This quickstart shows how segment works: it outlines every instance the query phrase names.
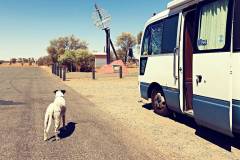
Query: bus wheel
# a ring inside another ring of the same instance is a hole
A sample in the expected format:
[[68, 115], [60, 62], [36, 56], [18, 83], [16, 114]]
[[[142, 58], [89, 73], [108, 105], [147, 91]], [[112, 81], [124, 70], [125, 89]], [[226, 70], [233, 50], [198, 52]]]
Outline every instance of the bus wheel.
[[168, 116], [169, 112], [166, 104], [165, 98], [161, 92], [160, 89], [153, 89], [151, 95], [151, 99], [152, 105], [154, 112], [160, 115], [164, 116]]

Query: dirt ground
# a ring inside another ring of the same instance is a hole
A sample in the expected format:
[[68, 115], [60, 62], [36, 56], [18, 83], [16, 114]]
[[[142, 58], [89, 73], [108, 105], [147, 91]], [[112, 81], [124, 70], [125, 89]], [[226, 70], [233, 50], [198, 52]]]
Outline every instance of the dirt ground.
[[[118, 75], [108, 75], [110, 76], [96, 74], [96, 80], [91, 80], [91, 73], [67, 73], [67, 79], [64, 83], [71, 87], [97, 105], [99, 110], [106, 112], [128, 128], [137, 136], [133, 137], [150, 144], [151, 148], [146, 148], [146, 152], [149, 150], [155, 150], [156, 152], [164, 152], [172, 159], [189, 159], [206, 160], [210, 159], [233, 160], [240, 160], [240, 138], [231, 138], [207, 129], [197, 126], [193, 119], [182, 116], [178, 116], [175, 118], [162, 117], [153, 113], [151, 107], [147, 101], [142, 101], [139, 96], [137, 73], [137, 69], [131, 69], [131, 74], [119, 80]], [[50, 73], [50, 69], [45, 68]]]

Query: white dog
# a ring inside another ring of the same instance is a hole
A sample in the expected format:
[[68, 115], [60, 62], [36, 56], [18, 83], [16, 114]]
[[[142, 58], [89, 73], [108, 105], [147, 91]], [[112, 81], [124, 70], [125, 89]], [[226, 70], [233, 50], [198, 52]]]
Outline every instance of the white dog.
[[49, 131], [51, 124], [52, 119], [54, 120], [55, 124], [55, 134], [56, 140], [59, 140], [60, 138], [58, 136], [60, 126], [61, 118], [62, 118], [63, 127], [65, 128], [65, 120], [66, 106], [64, 97], [65, 91], [66, 90], [56, 90], [55, 92], [54, 90], [55, 96], [54, 102], [49, 105], [47, 109], [45, 114], [44, 125], [44, 141], [48, 140], [47, 139], [47, 135]]

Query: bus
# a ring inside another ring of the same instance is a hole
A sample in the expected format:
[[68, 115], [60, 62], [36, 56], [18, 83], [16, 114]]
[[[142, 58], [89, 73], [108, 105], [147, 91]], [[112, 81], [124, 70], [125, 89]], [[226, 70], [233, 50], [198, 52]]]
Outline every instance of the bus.
[[192, 117], [198, 125], [206, 127], [232, 137], [240, 132], [240, 15], [240, 0], [174, 0], [167, 4], [167, 9], [153, 16], [146, 22], [143, 33], [140, 47], [139, 88], [141, 97], [147, 100], [151, 99], [151, 103], [154, 111], [159, 114], [165, 116], [172, 112], [186, 115]]

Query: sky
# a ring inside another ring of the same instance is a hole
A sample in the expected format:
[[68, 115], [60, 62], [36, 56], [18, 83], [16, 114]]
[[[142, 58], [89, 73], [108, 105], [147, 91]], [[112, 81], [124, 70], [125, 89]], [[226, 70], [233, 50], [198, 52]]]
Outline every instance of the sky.
[[153, 13], [157, 13], [165, 9], [167, 4], [171, 0], [123, 0], [119, 1], [115, 0], [0, 0], [0, 59], [8, 60], [13, 57], [17, 58], [22, 57], [32, 57], [36, 58], [47, 55], [46, 49], [49, 45], [49, 41], [62, 36], [74, 35], [82, 40], [86, 41], [90, 50], [104, 51], [103, 50], [105, 43], [105, 34], [102, 30], [95, 28], [92, 18], [92, 14], [94, 11], [94, 4], [96, 3], [99, 7], [104, 9], [111, 17], [111, 38], [114, 44], [116, 41], [116, 37], [123, 32], [130, 32], [136, 36], [139, 32], [143, 30], [144, 24], [152, 15]]

